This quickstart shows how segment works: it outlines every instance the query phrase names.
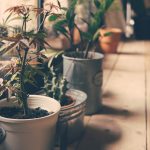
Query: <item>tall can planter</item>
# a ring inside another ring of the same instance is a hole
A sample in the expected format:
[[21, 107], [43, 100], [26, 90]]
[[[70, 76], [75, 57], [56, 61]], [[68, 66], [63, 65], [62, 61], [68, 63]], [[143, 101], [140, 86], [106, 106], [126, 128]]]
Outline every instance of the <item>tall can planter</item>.
[[99, 53], [93, 52], [89, 52], [88, 55], [88, 59], [79, 58], [69, 57], [71, 55], [63, 55], [63, 74], [66, 78], [69, 83], [69, 85], [68, 83], [69, 88], [77, 89], [85, 92], [86, 94], [87, 92], [87, 102], [85, 114], [89, 115], [95, 113], [100, 109], [102, 101], [101, 98], [102, 93], [101, 89], [102, 83], [102, 62], [104, 55]]
[[[35, 108], [39, 107], [53, 113], [47, 116], [39, 118], [31, 119], [13, 119], [2, 117], [0, 116], [0, 144], [0, 150], [52, 150], [54, 145], [55, 134], [55, 130], [59, 112], [60, 110], [60, 104], [55, 100], [51, 98], [44, 96], [35, 95], [31, 95], [28, 101], [30, 109], [31, 108]], [[16, 105], [14, 106], [18, 105], [15, 102], [15, 97], [11, 98], [11, 102], [7, 102], [6, 98], [2, 100], [0, 102], [0, 107], [6, 106], [10, 107]]]

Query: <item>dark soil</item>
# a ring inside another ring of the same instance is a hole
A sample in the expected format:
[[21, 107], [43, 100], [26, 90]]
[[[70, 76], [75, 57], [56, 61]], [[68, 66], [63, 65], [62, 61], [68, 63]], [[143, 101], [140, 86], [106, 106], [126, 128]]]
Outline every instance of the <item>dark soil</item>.
[[29, 107], [29, 111], [28, 115], [24, 115], [24, 112], [22, 108], [18, 107], [3, 107], [1, 108], [0, 109], [0, 116], [8, 118], [17, 119], [29, 119], [38, 118], [42, 117], [47, 116], [53, 113], [54, 112], [49, 112], [40, 108], [40, 107], [34, 109], [30, 109]]
[[73, 104], [73, 99], [71, 97], [67, 96], [66, 95], [64, 99], [63, 97], [63, 101], [62, 99], [60, 105], [62, 106], [66, 106], [71, 104], [72, 102]]

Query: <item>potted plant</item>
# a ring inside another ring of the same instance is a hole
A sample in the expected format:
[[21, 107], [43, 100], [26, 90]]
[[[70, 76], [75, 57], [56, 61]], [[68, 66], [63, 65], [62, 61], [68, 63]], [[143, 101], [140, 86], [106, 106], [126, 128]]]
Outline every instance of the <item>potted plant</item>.
[[60, 146], [64, 145], [65, 143], [67, 144], [72, 142], [81, 136], [84, 130], [84, 117], [86, 101], [87, 95], [83, 92], [79, 90], [72, 89], [68, 89], [67, 85], [68, 83], [64, 77], [62, 75], [62, 52], [58, 54], [57, 54], [51, 58], [48, 64], [48, 66], [49, 70], [46, 72], [45, 77], [45, 83], [44, 90], [47, 96], [51, 97], [58, 100], [61, 105], [61, 109], [60, 111], [58, 123], [57, 138], [57, 144], [60, 144]]
[[[25, 84], [27, 81], [35, 85], [34, 78], [32, 78], [32, 73], [40, 71], [36, 67], [37, 61], [37, 57], [42, 57], [40, 54], [40, 49], [34, 51], [35, 57], [31, 59], [30, 54], [31, 48], [35, 47], [36, 50], [39, 46], [44, 48], [45, 40], [45, 34], [40, 28], [35, 31], [28, 31], [27, 28], [28, 23], [31, 19], [29, 14], [34, 11], [37, 15], [44, 14], [43, 23], [46, 17], [51, 14], [51, 9], [56, 6], [50, 3], [50, 10], [47, 10], [36, 8], [30, 5], [24, 5], [12, 7], [7, 10], [11, 14], [8, 16], [14, 17], [13, 14], [22, 19], [22, 25], [21, 32], [11, 37], [7, 36], [0, 36], [1, 41], [5, 43], [4, 44], [1, 49], [0, 52], [1, 55], [13, 50], [16, 50], [17, 56], [11, 59], [11, 64], [8, 68], [9, 71], [0, 79], [0, 93], [7, 92], [7, 98], [0, 101], [0, 134], [1, 132], [0, 141], [0, 149], [9, 150], [48, 150], [52, 149], [54, 142], [55, 129], [59, 111], [60, 109], [60, 104], [55, 100], [51, 98], [45, 96], [35, 95], [30, 95], [25, 88]], [[11, 92], [14, 96], [12, 98], [10, 95]]]
[[[103, 53], [115, 53], [117, 52], [117, 48], [119, 44], [121, 37], [121, 33], [122, 33], [121, 29], [117, 28], [104, 27], [100, 29], [100, 32], [101, 36], [99, 38], [99, 42], [100, 48]], [[106, 36], [107, 33], [109, 33], [109, 36]]]
[[[63, 19], [61, 19], [57, 22], [56, 22], [54, 26], [55, 30], [64, 35], [68, 40], [70, 44], [70, 48], [66, 50], [65, 49], [64, 56], [63, 55], [64, 60], [63, 75], [69, 83], [69, 88], [78, 89], [83, 91], [87, 93], [88, 96], [87, 101], [86, 110], [86, 114], [92, 114], [98, 111], [101, 106], [100, 104], [101, 102], [101, 96], [102, 74], [102, 64], [103, 54], [97, 53], [95, 52], [96, 44], [100, 35], [99, 32], [99, 28], [102, 26], [103, 22], [103, 18], [105, 13], [110, 6], [112, 4], [113, 0], [107, 0], [103, 1], [93, 0], [92, 3], [96, 8], [96, 12], [89, 12], [90, 15], [89, 22], [83, 19], [85, 18], [80, 18], [80, 20], [86, 24], [88, 28], [86, 32], [82, 32], [76, 23], [76, 18], [77, 16], [75, 12], [76, 7], [78, 3], [78, 0], [73, 0], [68, 9]], [[77, 28], [80, 34], [80, 42], [76, 44], [76, 42], [74, 45], [74, 29]]]

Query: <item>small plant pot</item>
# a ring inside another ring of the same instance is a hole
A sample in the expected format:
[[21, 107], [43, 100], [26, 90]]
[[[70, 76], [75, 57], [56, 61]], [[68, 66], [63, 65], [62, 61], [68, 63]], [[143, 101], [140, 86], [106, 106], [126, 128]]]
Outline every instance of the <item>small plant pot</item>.
[[[56, 123], [58, 118], [58, 114], [60, 110], [60, 104], [55, 100], [51, 98], [44, 96], [35, 95], [31, 95], [28, 100], [29, 106], [30, 108], [34, 108], [39, 107], [53, 113], [47, 116], [39, 118], [33, 119], [13, 119], [2, 117], [0, 115], [0, 130], [1, 134], [0, 139], [0, 149], [3, 150], [52, 150], [52, 149], [54, 145], [55, 133]], [[1, 100], [0, 103], [0, 107], [9, 107], [16, 106], [15, 98], [13, 97], [9, 103], [6, 99]]]
[[89, 59], [78, 58], [70, 57], [71, 56], [69, 55], [74, 56], [74, 53], [71, 52], [70, 54], [66, 56], [65, 54], [63, 57], [63, 75], [69, 83], [68, 86], [72, 89], [77, 89], [83, 91], [87, 94], [87, 101], [86, 110], [86, 114], [89, 115], [96, 113], [101, 107], [102, 99], [101, 101], [102, 90], [101, 92], [102, 80], [102, 64], [103, 56], [105, 55], [98, 53], [94, 52], [90, 52], [89, 51], [88, 56], [92, 57]]
[[[101, 28], [100, 30], [100, 34], [101, 36], [99, 38], [100, 49], [101, 49], [103, 53], [115, 53], [117, 52], [117, 48], [119, 44], [121, 36], [122, 31], [120, 29], [116, 28]], [[105, 36], [106, 33], [110, 33], [109, 35]]]
[[73, 103], [69, 105], [65, 106], [62, 107], [59, 116], [58, 124], [57, 137], [57, 142], [56, 144], [58, 145], [71, 143], [75, 140], [81, 136], [84, 131], [84, 118], [86, 102], [87, 95], [83, 92], [78, 90], [70, 89], [71, 90], [67, 91], [67, 95], [73, 99]]

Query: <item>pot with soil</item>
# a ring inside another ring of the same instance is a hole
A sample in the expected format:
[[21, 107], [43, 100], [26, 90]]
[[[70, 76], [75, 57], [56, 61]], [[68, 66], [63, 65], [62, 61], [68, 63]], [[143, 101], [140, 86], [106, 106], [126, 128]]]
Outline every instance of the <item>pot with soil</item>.
[[73, 101], [70, 105], [68, 105], [62, 106], [60, 112], [58, 122], [58, 126], [57, 143], [59, 145], [71, 143], [77, 139], [83, 134], [84, 130], [84, 118], [86, 102], [87, 95], [83, 92], [78, 90], [71, 89], [67, 91], [66, 95], [70, 97]]
[[[64, 65], [63, 68], [64, 69], [63, 74], [66, 79], [68, 82], [68, 87], [71, 88], [80, 90], [85, 92], [86, 94], [87, 92], [87, 97], [86, 114], [91, 114], [95, 113], [100, 109], [102, 105], [100, 104], [102, 103], [101, 98], [102, 93], [101, 89], [102, 83], [102, 66], [103, 54], [98, 53], [94, 52], [90, 52], [88, 53], [88, 57], [86, 58], [80, 57], [82, 58], [78, 58], [74, 57], [77, 55], [73, 52], [69, 53], [66, 54], [68, 55], [63, 55], [63, 60]], [[81, 52], [80, 55], [82, 54]]]
[[[20, 18], [22, 23], [21, 30], [12, 36], [0, 36], [0, 40], [5, 44], [1, 48], [0, 54], [1, 56], [15, 51], [17, 55], [15, 59], [11, 60], [11, 64], [6, 71], [8, 72], [0, 79], [0, 96], [5, 92], [7, 99], [0, 101], [1, 113], [0, 111], [1, 142], [0, 149], [9, 150], [48, 150], [52, 149], [55, 131], [56, 122], [57, 122], [58, 113], [60, 109], [60, 104], [57, 102], [47, 97], [31, 95], [30, 94], [26, 87], [26, 84], [29, 83], [36, 86], [35, 75], [41, 75], [42, 73], [39, 67], [35, 66], [40, 63], [38, 60], [43, 58], [40, 51], [45, 48], [45, 36], [44, 32], [41, 27], [42, 27], [44, 23], [47, 16], [51, 14], [51, 9], [56, 7], [54, 4], [49, 10], [45, 11], [35, 7], [31, 5], [22, 5], [9, 8], [6, 10], [9, 14], [8, 19], [9, 21], [13, 20], [12, 16], [15, 15]], [[27, 30], [29, 26], [28, 22], [33, 17], [29, 16], [34, 13], [38, 18], [41, 14], [42, 10], [44, 17], [38, 29], [34, 30]], [[34, 52], [35, 58], [29, 57], [32, 52], [33, 47], [38, 50]], [[7, 115], [11, 112], [16, 112], [12, 115]], [[12, 99], [11, 95], [16, 96]], [[13, 106], [13, 109], [9, 108]], [[7, 105], [9, 107], [6, 109]]]
[[120, 29], [116, 28], [101, 28], [100, 30], [100, 34], [101, 36], [99, 38], [100, 49], [101, 49], [103, 53], [115, 53], [117, 52], [117, 48], [119, 44], [121, 36], [122, 31]]
[[[56, 124], [60, 108], [60, 104], [55, 100], [51, 98], [45, 96], [31, 95], [29, 98], [28, 102], [30, 110], [34, 114], [33, 118], [32, 118], [24, 119], [25, 118], [19, 114], [21, 114], [21, 110], [14, 96], [11, 99], [9, 103], [6, 98], [0, 101], [0, 127], [1, 131], [0, 142], [0, 149], [9, 150], [51, 150], [54, 144], [55, 132]], [[18, 111], [18, 115], [14, 114], [13, 113]], [[7, 112], [5, 112], [4, 108], [5, 108]], [[16, 119], [18, 118], [23, 118], [21, 119]], [[14, 118], [11, 117], [14, 115]], [[36, 117], [38, 116], [39, 118]]]

